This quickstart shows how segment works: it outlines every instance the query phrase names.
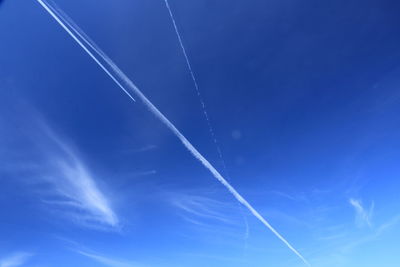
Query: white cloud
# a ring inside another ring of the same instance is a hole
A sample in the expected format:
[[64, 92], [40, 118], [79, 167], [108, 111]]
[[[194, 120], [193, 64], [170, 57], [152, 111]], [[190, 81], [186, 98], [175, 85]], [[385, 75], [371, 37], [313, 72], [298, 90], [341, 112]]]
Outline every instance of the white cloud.
[[[9, 140], [4, 146], [6, 150], [13, 151], [13, 156], [4, 157], [0, 154], [0, 170], [17, 177], [19, 182], [25, 183], [26, 188], [37, 194], [46, 206], [46, 211], [62, 214], [82, 226], [106, 230], [119, 230], [119, 220], [110, 203], [105, 193], [105, 186], [100, 187], [100, 179], [94, 176], [73, 146], [61, 138], [43, 118], [40, 114], [33, 109], [27, 108], [29, 112], [24, 113], [23, 119], [17, 116], [14, 120], [15, 126], [11, 127], [10, 133], [4, 134]], [[20, 128], [24, 130], [17, 131]]]
[[118, 219], [102, 192], [98, 188], [93, 178], [81, 161], [75, 159], [69, 162], [64, 160], [60, 161], [55, 165], [58, 172], [55, 176], [50, 178], [49, 180], [53, 185], [55, 189], [63, 200], [53, 201], [53, 204], [58, 204], [73, 207], [78, 208], [77, 215], [82, 212], [78, 212], [83, 210], [86, 216], [77, 216], [87, 222], [97, 222], [114, 227], [118, 226]]
[[66, 216], [82, 226], [106, 230], [114, 230], [119, 229], [119, 220], [112, 208], [109, 200], [99, 186], [98, 181], [89, 170], [89, 169], [73, 147], [64, 140], [52, 130], [52, 128], [40, 115], [33, 111], [32, 116], [28, 116], [24, 121], [24, 127], [29, 124], [29, 135], [17, 136], [10, 144], [23, 143], [22, 147], [9, 145], [17, 156], [11, 160], [3, 159], [8, 167], [6, 171], [17, 174], [21, 181], [25, 182], [26, 187], [36, 191], [48, 211]]
[[371, 221], [371, 219], [374, 207], [374, 205], [373, 201], [368, 211], [363, 207], [362, 202], [361, 200], [351, 198], [350, 197], [349, 202], [354, 209], [356, 213], [356, 222], [358, 226], [362, 226], [367, 225], [371, 227], [372, 226]]
[[50, 171], [43, 179], [53, 187], [51, 191], [57, 193], [49, 198], [42, 202], [55, 206], [63, 207], [66, 214], [72, 215], [74, 220], [86, 226], [93, 227], [101, 227], [103, 226], [115, 228], [119, 226], [119, 221], [108, 200], [97, 185], [94, 178], [84, 163], [71, 148], [46, 126], [45, 131], [50, 140], [54, 141], [52, 146], [46, 147], [46, 152], [49, 156], [48, 163]]
[[0, 259], [0, 267], [15, 267], [22, 266], [29, 258], [33, 256], [33, 254], [24, 252], [18, 252], [6, 258], [2, 259]]

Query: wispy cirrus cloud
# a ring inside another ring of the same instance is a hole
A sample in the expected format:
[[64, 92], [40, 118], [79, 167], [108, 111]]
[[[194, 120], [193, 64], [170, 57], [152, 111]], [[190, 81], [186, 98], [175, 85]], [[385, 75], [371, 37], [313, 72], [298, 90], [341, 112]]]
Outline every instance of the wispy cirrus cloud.
[[17, 252], [5, 258], [1, 259], [0, 260], [0, 267], [16, 267], [21, 266], [27, 262], [33, 255], [32, 253], [22, 252]]
[[56, 239], [63, 242], [66, 247], [71, 251], [78, 254], [86, 257], [100, 264], [105, 266], [118, 267], [142, 267], [146, 265], [129, 260], [118, 258], [113, 256], [105, 255], [88, 247], [74, 240], [60, 236], [55, 236]]
[[1, 158], [0, 170], [12, 175], [18, 175], [20, 181], [24, 181], [26, 190], [35, 193], [46, 207], [47, 211], [63, 215], [82, 226], [106, 230], [118, 230], [120, 225], [118, 217], [111, 206], [110, 201], [104, 192], [104, 186], [99, 188], [99, 179], [94, 176], [73, 146], [53, 130], [53, 125], [44, 120], [40, 114], [33, 109], [29, 109], [29, 113], [22, 118], [17, 117], [14, 122], [17, 126], [28, 131], [14, 132], [10, 126], [9, 142], [5, 144], [6, 148], [11, 150], [16, 155]]
[[103, 265], [113, 267], [140, 267], [144, 266], [139, 264], [127, 261], [112, 258], [97, 254], [97, 253], [83, 251], [81, 250], [76, 251], [76, 252], [97, 262]]
[[370, 227], [372, 226], [371, 221], [371, 219], [374, 207], [374, 205], [373, 201], [369, 209], [370, 210], [366, 210], [362, 203], [362, 201], [358, 199], [350, 198], [349, 201], [350, 205], [354, 208], [356, 215], [356, 221], [357, 225], [361, 227], [365, 225], [367, 225]]
[[48, 197], [43, 199], [44, 203], [54, 206], [63, 207], [65, 214], [71, 215], [74, 220], [82, 225], [90, 227], [99, 228], [109, 227], [116, 228], [119, 226], [119, 221], [108, 200], [104, 194], [99, 188], [93, 176], [83, 161], [78, 156], [69, 145], [53, 132], [48, 125], [42, 123], [43, 129], [51, 144], [47, 145], [44, 153], [48, 155], [48, 170], [47, 174], [43, 179], [51, 185], [54, 193]]
[[195, 237], [199, 232], [203, 233], [199, 237], [203, 239], [206, 235], [209, 242], [215, 235], [222, 235], [228, 239], [243, 240], [243, 244], [246, 249], [247, 245], [247, 240], [249, 236], [249, 227], [247, 219], [243, 217], [246, 214], [241, 214], [240, 207], [234, 203], [215, 197], [210, 196], [207, 194], [201, 194], [191, 191], [193, 192], [167, 193], [166, 201], [176, 210], [178, 216], [182, 218], [186, 226], [190, 227], [195, 232], [189, 237], [191, 238]]
[[206, 224], [217, 221], [225, 224], [234, 225], [238, 223], [232, 217], [226, 214], [232, 214], [232, 211], [235, 211], [236, 207], [228, 203], [222, 201], [207, 197], [198, 195], [190, 194], [175, 194], [170, 197], [170, 203], [176, 208], [178, 208], [179, 213], [186, 221], [197, 224]]
[[219, 243], [228, 246], [233, 246], [242, 249], [244, 254], [248, 249], [248, 241], [250, 234], [250, 226], [245, 213], [242, 213], [241, 207], [234, 202], [221, 198], [219, 190], [210, 192], [199, 191], [195, 190], [175, 192], [170, 191], [163, 196], [165, 200], [173, 209], [177, 216], [183, 219], [178, 223], [182, 223], [177, 234], [186, 239], [214, 244]]
[[98, 223], [108, 226], [117, 227], [119, 222], [117, 217], [103, 193], [98, 188], [92, 176], [82, 162], [76, 159], [69, 162], [67, 161], [60, 161], [56, 164], [55, 169], [58, 170], [58, 175], [48, 178], [48, 182], [52, 184], [58, 195], [56, 200], [44, 200], [43, 202], [54, 206], [55, 205], [64, 206], [64, 208], [69, 208], [68, 213], [75, 216], [74, 217], [77, 221], [88, 226]]

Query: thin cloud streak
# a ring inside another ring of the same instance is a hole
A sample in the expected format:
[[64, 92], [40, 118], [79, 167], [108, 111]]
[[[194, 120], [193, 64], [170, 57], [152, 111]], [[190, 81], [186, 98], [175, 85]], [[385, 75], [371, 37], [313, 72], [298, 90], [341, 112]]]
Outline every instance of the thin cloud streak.
[[18, 253], [16, 253], [6, 258], [2, 259], [0, 259], [0, 267], [16, 267], [21, 266], [27, 262], [33, 255], [32, 253], [20, 252]]
[[356, 217], [358, 225], [361, 226], [365, 224], [366, 224], [370, 227], [372, 226], [371, 222], [371, 218], [374, 207], [374, 203], [372, 203], [369, 211], [365, 210], [365, 209], [362, 204], [361, 200], [350, 198], [349, 201], [350, 204], [354, 209], [356, 213]]
[[135, 153], [146, 152], [151, 151], [157, 149], [157, 146], [155, 145], [148, 145], [140, 148], [134, 149], [132, 149], [125, 152], [131, 153]]
[[274, 229], [252, 205], [239, 194], [236, 190], [215, 168], [189, 141], [152, 103], [147, 98], [131, 80], [124, 74], [122, 72], [100, 49], [96, 50], [95, 46], [90, 44], [90, 42], [78, 34], [83, 40], [82, 41], [69, 29], [52, 9], [42, 0], [37, 0], [42, 6], [64, 29], [100, 66], [99, 61], [89, 49], [89, 48], [85, 46], [83, 42], [90, 46], [112, 69], [119, 77], [123, 77], [128, 86], [127, 87], [130, 91], [129, 93], [124, 89], [123, 89], [133, 100], [133, 97], [130, 93], [135, 94], [143, 103], [166, 127], [170, 129], [188, 150], [204, 167], [208, 169], [217, 180], [228, 189], [231, 194], [243, 205], [263, 224], [271, 231], [296, 255], [307, 265], [311, 266], [304, 257], [280, 234]]
[[117, 267], [142, 267], [145, 265], [135, 262], [126, 260], [118, 259], [114, 258], [116, 257], [104, 256], [104, 255], [90, 249], [82, 244], [70, 239], [60, 236], [56, 236], [57, 239], [67, 244], [67, 248], [76, 253], [86, 257], [99, 263], [106, 266]]
[[93, 260], [97, 262], [106, 266], [115, 267], [138, 267], [140, 266], [134, 263], [118, 260], [107, 257], [93, 253], [91, 253], [79, 250], [80, 251], [76, 251], [76, 252]]

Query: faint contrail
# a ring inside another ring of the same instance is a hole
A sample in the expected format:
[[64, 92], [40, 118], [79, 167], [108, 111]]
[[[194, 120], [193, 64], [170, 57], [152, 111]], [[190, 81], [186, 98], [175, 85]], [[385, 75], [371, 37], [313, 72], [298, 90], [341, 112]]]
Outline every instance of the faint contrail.
[[[178, 40], [188, 68], [190, 74], [200, 103], [201, 103], [203, 113], [207, 123], [211, 137], [213, 140], [215, 146], [223, 168], [228, 181], [229, 181], [229, 172], [228, 172], [224, 157], [214, 130], [211, 123], [206, 107], [205, 102], [200, 92], [199, 86], [193, 70], [188, 56], [180, 33], [176, 23], [174, 15], [170, 7], [168, 0], [164, 0], [167, 8]], [[247, 241], [249, 234], [249, 227], [247, 219], [243, 212], [242, 208], [239, 204], [245, 226], [245, 236], [244, 234], [245, 243], [244, 247], [247, 248]]]
[[[82, 30], [70, 30], [63, 21], [71, 21], [68, 17], [62, 18], [64, 19], [59, 18], [60, 13], [55, 12], [55, 9], [50, 6], [46, 0], [36, 0], [63, 28], [88, 54], [119, 86], [133, 101], [134, 99], [131, 93], [136, 95], [137, 98], [142, 101], [145, 106], [163, 123], [169, 128], [189, 151], [192, 155], [202, 163], [213, 175], [219, 182], [223, 184], [236, 199], [243, 205], [261, 222], [270, 230], [293, 252], [307, 265], [311, 266], [301, 254], [282, 236], [263, 218], [261, 214], [248, 203], [236, 190], [213, 166], [189, 141], [157, 108], [153, 105], [139, 89], [115, 64], [111, 59], [106, 56], [104, 52], [103, 52], [89, 40], [85, 40], [84, 35], [74, 34]], [[94, 54], [95, 53], [99, 55], [111, 70], [107, 69]], [[120, 84], [115, 76], [121, 79], [126, 83], [125, 88]], [[94, 52], [93, 54], [88, 47], [92, 48]], [[82, 38], [84, 40], [80, 40], [78, 37]], [[84, 45], [85, 42], [89, 47]]]
[[174, 27], [179, 43], [183, 53], [184, 57], [194, 85], [197, 95], [202, 106], [202, 109], [208, 125], [209, 129], [209, 131], [212, 137], [214, 142], [219, 156], [225, 170], [226, 172], [226, 165], [223, 156], [222, 152], [219, 145], [214, 131], [210, 121], [209, 116], [207, 112], [205, 103], [200, 92], [198, 84], [193, 70], [188, 56], [184, 45], [183, 44], [182, 38], [177, 26], [174, 16], [168, 2], [168, 0], [164, 0], [167, 8]]

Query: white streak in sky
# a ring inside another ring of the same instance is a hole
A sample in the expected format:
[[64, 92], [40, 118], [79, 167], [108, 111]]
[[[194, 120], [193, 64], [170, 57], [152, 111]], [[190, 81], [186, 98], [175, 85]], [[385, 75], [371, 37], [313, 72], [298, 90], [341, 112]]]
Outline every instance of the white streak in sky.
[[[166, 127], [170, 129], [194, 157], [200, 161], [204, 167], [208, 169], [217, 180], [224, 185], [235, 198], [243, 205], [263, 224], [270, 230], [294, 253], [307, 265], [311, 266], [303, 256], [281, 235], [267, 222], [257, 210], [252, 207], [250, 203], [241, 196], [236, 190], [214, 167], [189, 141], [146, 97], [132, 81], [114, 64], [110, 58], [106, 57], [104, 53], [100, 50], [96, 50], [97, 47], [91, 45], [89, 41], [82, 37], [84, 36], [74, 34], [63, 21], [63, 20], [58, 17], [60, 14], [55, 13], [53, 8], [49, 7], [48, 3], [44, 0], [37, 0], [39, 3], [64, 29], [88, 54], [91, 57], [101, 66], [103, 66], [93, 53], [90, 50], [90, 48], [94, 49], [97, 54], [104, 60], [111, 69], [110, 72], [107, 72], [105, 67], [101, 67], [108, 73], [114, 73], [116, 76], [123, 78], [126, 83], [126, 88], [130, 91], [123, 89], [125, 93], [126, 93], [133, 99], [131, 93], [135, 95]], [[89, 47], [85, 46], [85, 42]]]
[[365, 210], [365, 209], [363, 206], [361, 201], [357, 199], [350, 198], [349, 201], [349, 202], [354, 209], [355, 209], [357, 222], [361, 227], [364, 223], [366, 224], [370, 227], [372, 226], [371, 223], [371, 218], [374, 206], [374, 203], [372, 203], [369, 211]]
[[15, 267], [22, 266], [29, 258], [33, 256], [34, 255], [30, 253], [21, 252], [17, 253], [16, 253], [6, 258], [2, 259], [0, 259], [0, 267]]
[[130, 261], [123, 259], [117, 259], [113, 257], [106, 256], [103, 254], [101, 254], [90, 249], [77, 242], [67, 238], [65, 238], [61, 236], [55, 236], [58, 240], [62, 241], [68, 244], [69, 249], [74, 252], [93, 260], [103, 265], [113, 267], [141, 267], [145, 266], [136, 262]]
[[79, 250], [77, 253], [92, 259], [103, 265], [113, 267], [131, 267], [140, 266], [138, 265], [130, 262], [120, 261], [122, 260], [117, 260], [100, 255]]
[[[134, 101], [136, 101], [133, 97], [128, 91], [129, 87], [132, 87], [131, 82], [127, 76], [123, 73], [99, 47], [87, 36], [75, 23], [54, 4], [51, 7], [46, 0], [37, 0], [46, 10], [69, 34], [90, 56], [117, 85]], [[87, 45], [104, 60], [103, 64], [82, 42], [83, 41]]]
[[214, 131], [209, 118], [204, 100], [203, 99], [193, 70], [188, 56], [184, 45], [182, 39], [181, 35], [179, 31], [173, 14], [168, 2], [168, 0], [164, 0], [174, 27], [179, 43], [183, 53], [184, 57], [194, 85], [197, 95], [202, 106], [202, 110], [203, 112], [208, 125], [209, 131], [210, 133], [217, 150], [220, 159], [222, 163], [225, 170], [226, 170], [226, 166], [224, 158]]
[[151, 151], [157, 149], [157, 146], [155, 145], [148, 145], [140, 148], [134, 149], [127, 151], [128, 152], [135, 153], [146, 152]]
[[[207, 123], [211, 137], [212, 138], [221, 162], [228, 179], [229, 180], [228, 172], [221, 148], [220, 147], [209, 117], [204, 100], [202, 97], [197, 81], [188, 56], [180, 33], [177, 26], [174, 16], [169, 4], [168, 0], [164, 0], [169, 13], [173, 26], [181, 48], [183, 54], [189, 71], [193, 82], [196, 93], [201, 104], [203, 113]], [[249, 236], [249, 227], [247, 219], [243, 212], [242, 207], [239, 205], [243, 218], [245, 225], [245, 233], [244, 237], [245, 243], [245, 251], [247, 247], [247, 240]]]

